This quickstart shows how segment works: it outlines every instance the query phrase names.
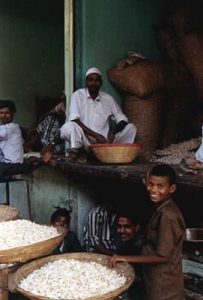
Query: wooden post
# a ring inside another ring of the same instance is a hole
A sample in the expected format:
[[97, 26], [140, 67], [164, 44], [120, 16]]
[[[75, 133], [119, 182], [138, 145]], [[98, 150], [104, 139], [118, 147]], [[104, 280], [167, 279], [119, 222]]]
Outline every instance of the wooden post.
[[14, 266], [2, 268], [2, 270], [0, 267], [0, 300], [6, 300], [10, 299], [8, 297], [9, 293], [8, 288], [8, 278], [10, 273], [14, 272], [17, 268], [19, 266], [15, 265]]

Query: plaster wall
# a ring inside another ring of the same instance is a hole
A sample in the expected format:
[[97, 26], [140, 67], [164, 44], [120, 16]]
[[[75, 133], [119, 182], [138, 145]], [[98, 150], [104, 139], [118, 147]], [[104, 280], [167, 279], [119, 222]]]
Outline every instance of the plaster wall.
[[56, 96], [63, 89], [64, 83], [64, 21], [63, 0], [17, 0], [0, 0], [0, 83], [0, 99], [11, 99], [16, 102], [17, 108], [16, 121], [25, 126], [29, 126], [35, 118], [35, 97]]
[[[64, 83], [64, 40], [63, 0], [48, 0], [0, 0], [0, 75], [2, 84], [0, 86], [0, 98], [10, 98], [16, 101], [18, 111], [15, 119], [21, 124], [26, 125], [31, 123], [34, 118], [34, 100], [36, 96], [56, 95]], [[158, 0], [154, 2], [147, 0], [76, 0], [75, 5], [75, 88], [83, 86], [83, 75], [88, 67], [95, 65], [102, 69], [104, 76], [104, 89], [112, 94], [121, 104], [122, 98], [110, 84], [105, 75], [105, 70], [127, 55], [128, 50], [141, 51], [144, 55], [155, 60], [159, 60], [159, 54], [156, 45], [151, 24], [158, 22], [160, 15], [160, 5]], [[45, 167], [34, 172], [30, 179], [30, 186], [32, 209], [32, 217], [36, 222], [49, 223], [49, 218], [55, 205], [69, 206], [73, 207], [73, 218], [72, 229], [76, 231], [82, 241], [82, 231], [85, 218], [88, 211], [94, 204], [94, 200], [91, 194], [84, 186], [64, 177], [62, 173], [50, 167]], [[20, 202], [25, 188], [19, 186], [19, 192], [13, 195], [18, 195], [13, 201]], [[28, 211], [24, 209], [24, 217]]]

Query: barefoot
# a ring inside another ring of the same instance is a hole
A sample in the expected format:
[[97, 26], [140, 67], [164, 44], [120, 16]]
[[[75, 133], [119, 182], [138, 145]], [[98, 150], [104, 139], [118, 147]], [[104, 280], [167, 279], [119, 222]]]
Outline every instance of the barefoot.
[[185, 159], [185, 161], [188, 167], [198, 170], [199, 170], [203, 169], [203, 163], [199, 161], [194, 158], [189, 158]]
[[53, 147], [53, 145], [51, 144], [49, 144], [43, 148], [41, 152], [41, 155], [45, 155], [47, 152], [51, 152], [51, 151]]
[[52, 158], [52, 154], [49, 150], [49, 152], [45, 152], [42, 156], [42, 161], [46, 164], [50, 162]]
[[199, 163], [195, 158], [186, 158], [185, 161], [188, 166], [194, 166]]

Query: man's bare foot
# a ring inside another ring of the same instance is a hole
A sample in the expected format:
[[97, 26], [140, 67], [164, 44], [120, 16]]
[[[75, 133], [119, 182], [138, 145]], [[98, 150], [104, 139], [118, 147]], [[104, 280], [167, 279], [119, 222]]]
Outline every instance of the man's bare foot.
[[49, 151], [45, 152], [42, 156], [42, 160], [45, 164], [49, 163], [52, 159], [52, 157], [53, 157], [51, 152], [50, 151], [48, 152]]
[[188, 167], [190, 167], [190, 168], [198, 170], [203, 169], [203, 163], [200, 162], [194, 158], [186, 158], [185, 161]]
[[42, 155], [46, 154], [47, 152], [51, 152], [51, 151], [53, 147], [53, 145], [51, 144], [49, 144], [43, 148], [41, 152]]
[[194, 166], [199, 162], [194, 158], [186, 158], [185, 161], [188, 166]]

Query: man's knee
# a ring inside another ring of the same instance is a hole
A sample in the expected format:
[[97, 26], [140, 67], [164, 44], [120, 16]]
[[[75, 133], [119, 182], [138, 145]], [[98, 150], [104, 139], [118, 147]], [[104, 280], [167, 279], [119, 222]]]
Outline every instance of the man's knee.
[[128, 123], [124, 129], [125, 131], [130, 133], [135, 136], [137, 131], [137, 130], [136, 126], [132, 123]]
[[67, 122], [61, 127], [60, 132], [61, 138], [64, 139], [68, 137], [75, 129], [78, 125], [75, 122], [69, 121]]

